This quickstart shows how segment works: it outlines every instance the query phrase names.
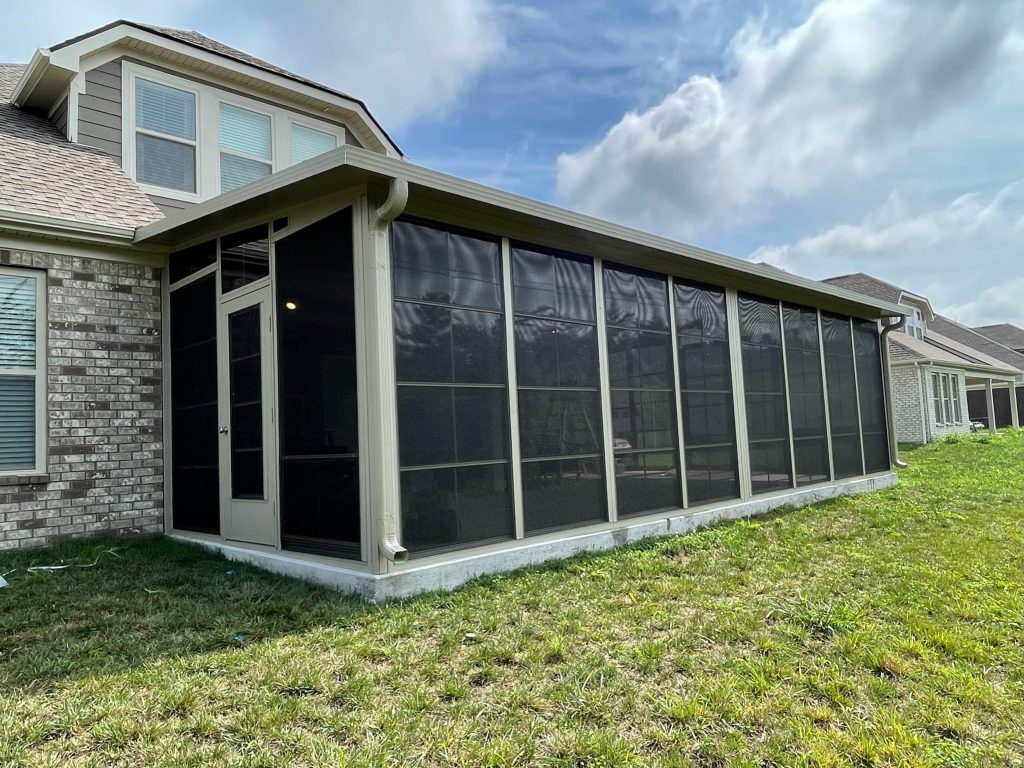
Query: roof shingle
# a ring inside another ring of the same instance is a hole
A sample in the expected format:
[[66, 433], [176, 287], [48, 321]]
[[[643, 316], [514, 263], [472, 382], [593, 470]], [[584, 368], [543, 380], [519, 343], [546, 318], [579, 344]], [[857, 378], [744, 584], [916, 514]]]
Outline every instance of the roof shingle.
[[162, 213], [111, 157], [100, 150], [70, 142], [50, 121], [17, 108], [10, 101], [11, 94], [25, 70], [25, 65], [0, 64], [0, 209], [67, 219], [88, 223], [130, 228], [136, 228], [162, 218]]
[[1024, 349], [1024, 329], [1009, 323], [997, 324], [973, 327], [973, 330], [997, 343], [1014, 350], [1019, 350]]

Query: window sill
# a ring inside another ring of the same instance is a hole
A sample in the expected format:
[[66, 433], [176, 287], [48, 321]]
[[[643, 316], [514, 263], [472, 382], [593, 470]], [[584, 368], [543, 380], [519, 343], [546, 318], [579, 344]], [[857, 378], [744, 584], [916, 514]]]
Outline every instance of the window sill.
[[45, 484], [50, 482], [50, 477], [48, 473], [26, 473], [24, 474], [16, 474], [0, 475], [0, 487], [28, 485]]

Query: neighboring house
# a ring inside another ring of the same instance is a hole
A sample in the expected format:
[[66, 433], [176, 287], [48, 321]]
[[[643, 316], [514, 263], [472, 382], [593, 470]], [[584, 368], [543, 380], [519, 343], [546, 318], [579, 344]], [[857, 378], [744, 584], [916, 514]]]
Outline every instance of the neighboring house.
[[477, 575], [794, 504], [894, 484], [884, 341], [904, 307], [615, 225], [409, 164], [362, 102], [191, 32], [117, 21], [0, 69], [0, 548], [22, 547], [76, 535], [164, 531], [267, 567], [382, 597], [452, 586]]
[[[994, 342], [971, 329], [935, 313], [927, 298], [863, 273], [826, 278], [823, 282], [903, 306], [908, 314], [903, 331], [889, 335], [890, 373], [897, 435], [900, 442], [924, 443], [948, 433], [970, 431], [972, 422], [979, 422], [990, 428], [1019, 425], [1019, 413], [1024, 412], [1024, 355]], [[1016, 385], [1016, 397], [1010, 397]]]
[[973, 327], [974, 331], [1005, 347], [1024, 355], [1024, 329], [1012, 324], [1004, 323], [998, 324]]

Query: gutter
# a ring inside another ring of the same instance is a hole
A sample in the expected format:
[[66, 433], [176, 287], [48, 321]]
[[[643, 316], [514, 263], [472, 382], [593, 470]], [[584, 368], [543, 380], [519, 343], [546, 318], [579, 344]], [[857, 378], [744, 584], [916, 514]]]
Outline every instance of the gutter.
[[895, 425], [895, 418], [892, 401], [891, 380], [891, 370], [889, 357], [888, 336], [892, 331], [903, 328], [906, 321], [906, 315], [899, 315], [896, 324], [885, 323], [886, 318], [883, 318], [883, 329], [880, 337], [882, 366], [884, 370], [883, 383], [884, 400], [886, 411], [886, 423], [891, 464], [899, 468], [907, 468], [907, 463], [900, 460]]
[[[388, 236], [389, 224], [403, 212], [408, 201], [409, 185], [404, 179], [390, 178], [387, 199], [370, 215], [369, 230], [374, 265], [386, 264], [390, 258]], [[378, 503], [373, 505], [375, 529], [378, 537], [378, 551], [381, 557], [393, 562], [402, 562], [408, 559], [408, 550], [402, 546], [398, 538], [400, 525], [398, 517], [399, 503], [397, 490], [389, 483]], [[383, 467], [397, 459], [397, 448], [385, 437], [397, 433], [397, 413], [393, 407], [383, 407], [380, 416], [386, 427], [379, 432], [385, 439], [381, 440], [379, 461]], [[391, 333], [385, 338], [378, 332], [376, 341], [380, 346], [393, 344]], [[386, 353], [378, 353], [378, 359], [387, 359]], [[394, 380], [389, 384], [393, 391]]]
[[107, 245], [132, 246], [135, 236], [136, 228], [101, 224], [11, 210], [0, 209], [0, 230], [5, 229], [47, 237]]

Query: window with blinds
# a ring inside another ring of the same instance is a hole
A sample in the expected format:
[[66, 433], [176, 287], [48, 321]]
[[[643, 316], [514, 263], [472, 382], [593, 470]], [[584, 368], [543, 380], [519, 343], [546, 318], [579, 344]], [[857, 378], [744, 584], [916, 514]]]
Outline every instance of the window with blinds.
[[186, 192], [196, 192], [196, 95], [190, 92], [140, 78], [135, 80], [135, 104], [136, 178], [139, 182]]
[[230, 191], [269, 175], [272, 171], [273, 152], [272, 121], [269, 115], [242, 108], [222, 101], [219, 109], [220, 188], [222, 193]]
[[45, 346], [41, 337], [45, 275], [37, 272], [0, 267], [0, 473], [42, 471], [42, 452], [38, 432], [44, 416], [42, 412], [44, 380], [42, 376]]
[[301, 124], [291, 123], [291, 164], [297, 164], [334, 149], [337, 147], [337, 137], [326, 132], [310, 128]]

